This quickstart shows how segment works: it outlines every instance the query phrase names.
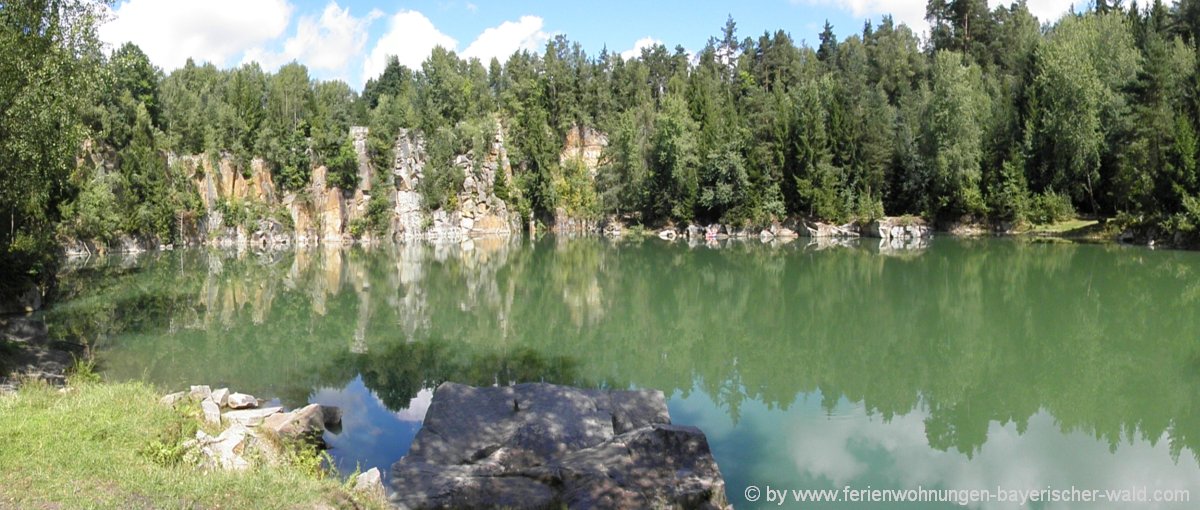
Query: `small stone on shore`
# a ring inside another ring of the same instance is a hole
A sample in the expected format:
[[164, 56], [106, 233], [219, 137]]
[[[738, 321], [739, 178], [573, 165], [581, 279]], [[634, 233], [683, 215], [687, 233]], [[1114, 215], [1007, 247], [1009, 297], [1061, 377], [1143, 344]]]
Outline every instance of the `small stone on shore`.
[[246, 409], [258, 407], [258, 400], [254, 397], [250, 395], [241, 393], [233, 393], [228, 395], [226, 403], [227, 406], [232, 409]]

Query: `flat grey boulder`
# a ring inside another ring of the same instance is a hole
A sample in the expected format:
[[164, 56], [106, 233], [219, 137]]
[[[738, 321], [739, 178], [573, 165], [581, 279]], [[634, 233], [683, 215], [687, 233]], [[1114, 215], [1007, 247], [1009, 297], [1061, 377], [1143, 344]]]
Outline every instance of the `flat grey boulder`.
[[500, 508], [525, 509], [560, 508], [728, 508], [723, 480], [703, 432], [696, 428], [671, 425], [663, 394], [658, 391], [619, 391], [589, 390], [540, 383], [478, 388], [447, 382], [437, 388], [421, 429], [405, 457], [393, 465], [390, 481], [392, 503], [402, 509], [460, 508]]
[[229, 411], [220, 416], [225, 420], [232, 423], [238, 423], [245, 426], [254, 427], [262, 424], [265, 419], [273, 415], [282, 411], [282, 407], [275, 406], [266, 408]]
[[279, 413], [269, 416], [263, 421], [262, 426], [285, 438], [292, 439], [310, 438], [320, 441], [322, 435], [326, 430], [341, 425], [341, 412], [337, 407], [312, 404], [300, 409], [285, 413]]

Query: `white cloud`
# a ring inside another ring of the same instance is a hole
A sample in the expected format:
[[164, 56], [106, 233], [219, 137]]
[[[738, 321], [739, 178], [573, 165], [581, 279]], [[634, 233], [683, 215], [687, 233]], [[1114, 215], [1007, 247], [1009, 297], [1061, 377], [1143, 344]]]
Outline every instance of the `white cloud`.
[[[986, 441], [971, 458], [955, 450], [940, 451], [930, 446], [927, 431], [928, 411], [918, 410], [885, 421], [867, 416], [861, 408], [845, 411], [841, 419], [814, 419], [796, 418], [788, 429], [787, 451], [798, 473], [809, 477], [827, 479], [836, 487], [859, 484], [865, 475], [886, 479], [895, 488], [938, 487], [953, 489], [1039, 489], [1049, 486], [1056, 488], [1120, 489], [1136, 486], [1164, 489], [1184, 489], [1193, 494], [1200, 490], [1200, 464], [1185, 452], [1176, 462], [1170, 452], [1170, 440], [1166, 433], [1155, 441], [1139, 437], [1128, 437], [1118, 448], [1111, 450], [1107, 443], [1084, 431], [1064, 431], [1050, 413], [1041, 410], [1029, 418], [1027, 429], [1021, 432], [1013, 422], [1003, 424], [993, 421], [987, 425]], [[972, 509], [997, 510], [1013, 508], [1009, 503], [983, 502], [965, 506]], [[1170, 504], [1149, 503], [1138, 508], [1172, 508]], [[1100, 503], [1093, 508], [1122, 508], [1128, 505]], [[1055, 510], [1071, 506], [1051, 503], [1046, 508]], [[879, 452], [883, 457], [869, 457], [862, 452]]]
[[115, 47], [130, 41], [141, 47], [155, 64], [168, 70], [181, 67], [188, 57], [222, 66], [248, 49], [261, 45], [280, 36], [288, 27], [293, 7], [285, 0], [126, 0], [113, 9], [114, 20], [99, 27], [100, 38]]
[[636, 41], [631, 49], [625, 51], [620, 54], [623, 60], [628, 60], [640, 57], [643, 49], [651, 47], [655, 45], [662, 44], [662, 41], [648, 36]]
[[273, 69], [285, 63], [296, 60], [317, 71], [323, 71], [345, 81], [349, 81], [346, 75], [351, 58], [361, 54], [367, 42], [367, 31], [372, 21], [384, 15], [375, 9], [363, 18], [354, 17], [347, 8], [343, 9], [335, 2], [329, 2], [318, 20], [311, 16], [301, 17], [294, 35], [284, 42], [282, 51], [276, 52], [257, 47], [246, 52], [243, 61], [257, 61], [266, 68]]
[[418, 69], [434, 48], [438, 46], [453, 50], [457, 44], [456, 40], [438, 30], [429, 19], [419, 12], [415, 11], [401, 10], [391, 17], [388, 30], [377, 42], [364, 62], [363, 73], [364, 80], [378, 76], [385, 69], [389, 56], [396, 56], [401, 64], [413, 69]]
[[544, 20], [539, 16], [522, 16], [518, 21], [506, 21], [496, 27], [486, 28], [463, 52], [463, 56], [469, 58], [477, 58], [486, 64], [494, 57], [504, 61], [515, 52], [520, 50], [537, 51], [544, 45], [551, 35], [542, 31]]
[[[873, 18], [889, 13], [897, 23], [903, 23], [918, 32], [928, 31], [929, 26], [925, 19], [927, 0], [791, 0], [795, 4], [820, 5], [833, 6], [850, 12], [853, 16], [861, 18]], [[1057, 20], [1074, 4], [1085, 4], [1085, 0], [1028, 0], [1027, 5], [1031, 12], [1043, 22], [1052, 22]], [[989, 7], [994, 8], [999, 5], [1010, 6], [1014, 0], [988, 0]]]
[[414, 422], [419, 423], [423, 421], [432, 401], [433, 393], [433, 389], [421, 389], [415, 397], [411, 399], [408, 408], [393, 412], [401, 421]]
[[793, 3], [833, 6], [850, 12], [853, 16], [861, 18], [874, 17], [885, 14], [891, 14], [896, 23], [904, 23], [918, 32], [928, 30], [928, 25], [924, 20], [927, 0], [793, 0]]

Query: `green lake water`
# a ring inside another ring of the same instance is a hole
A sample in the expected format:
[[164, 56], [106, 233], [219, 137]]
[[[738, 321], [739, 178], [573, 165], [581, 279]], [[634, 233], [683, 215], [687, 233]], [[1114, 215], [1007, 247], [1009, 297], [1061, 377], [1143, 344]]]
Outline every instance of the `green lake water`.
[[[53, 335], [90, 341], [106, 378], [147, 380], [173, 390], [196, 384], [224, 386], [294, 406], [315, 402], [340, 406], [345, 413], [342, 433], [326, 435], [341, 468], [388, 467], [406, 452], [437, 384], [447, 380], [481, 385], [543, 380], [591, 387], [659, 389], [666, 393], [674, 422], [699, 426], [706, 432], [736, 508], [776, 505], [745, 499], [748, 486], [794, 489], [990, 489], [1141, 488], [1191, 491], [1189, 504], [1147, 503], [1137, 508], [1195, 508], [1200, 500], [1200, 254], [1100, 245], [1040, 244], [1019, 241], [935, 239], [926, 250], [888, 251], [868, 239], [845, 246], [743, 243], [716, 245], [544, 238], [442, 245], [292, 251], [270, 254], [188, 250], [75, 264], [62, 279], [66, 299], [45, 314]], [[1030, 504], [1029, 508], [1128, 508], [1130, 503]], [[893, 504], [789, 504], [785, 508], [890, 508]], [[1017, 508], [1010, 503], [972, 503], [971, 508]], [[945, 502], [903, 508], [962, 508]]]

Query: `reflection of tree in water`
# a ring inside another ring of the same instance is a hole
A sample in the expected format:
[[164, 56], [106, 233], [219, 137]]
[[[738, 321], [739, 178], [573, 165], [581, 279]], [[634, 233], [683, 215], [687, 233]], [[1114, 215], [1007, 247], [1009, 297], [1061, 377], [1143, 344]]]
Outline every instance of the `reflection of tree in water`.
[[886, 420], [920, 409], [927, 411], [926, 434], [932, 447], [974, 453], [985, 443], [990, 423], [1016, 423], [1019, 431], [1039, 409], [1053, 413], [1062, 431], [1083, 431], [1114, 446], [1138, 435], [1154, 441], [1166, 434], [1175, 455], [1200, 447], [1200, 368], [1199, 259], [1193, 254], [1091, 246], [1034, 245], [1004, 241], [938, 242], [917, 257], [884, 256], [871, 247], [809, 251], [798, 245], [771, 248], [737, 243], [715, 250], [648, 242], [613, 245], [593, 238], [574, 241], [464, 248], [417, 245], [373, 250], [294, 252], [272, 261], [207, 252], [178, 252], [144, 260], [141, 266], [87, 268], [64, 278], [63, 291], [73, 298], [50, 312], [53, 331], [60, 335], [110, 339], [112, 350], [103, 359], [111, 373], [174, 385], [204, 381], [302, 401], [313, 387], [343, 384], [359, 373], [390, 407], [405, 407], [417, 391], [447, 380], [484, 384], [539, 380], [619, 387], [629, 384], [685, 394], [700, 389], [737, 418], [747, 400], [785, 409], [803, 395], [819, 392], [825, 409], [847, 398]]
[[362, 376], [365, 385], [376, 393], [388, 408], [394, 410], [405, 409], [422, 389], [432, 388], [446, 381], [477, 385], [506, 385], [524, 382], [546, 382], [584, 386], [593, 386], [578, 377], [578, 362], [566, 357], [545, 357], [530, 349], [518, 349], [512, 353], [492, 352], [482, 353], [456, 352], [450, 343], [439, 341], [425, 341], [413, 343], [396, 343], [385, 351], [341, 361], [353, 366]]

